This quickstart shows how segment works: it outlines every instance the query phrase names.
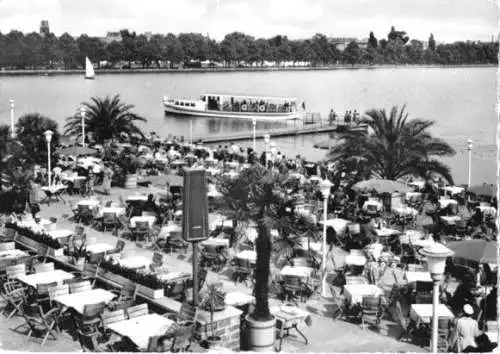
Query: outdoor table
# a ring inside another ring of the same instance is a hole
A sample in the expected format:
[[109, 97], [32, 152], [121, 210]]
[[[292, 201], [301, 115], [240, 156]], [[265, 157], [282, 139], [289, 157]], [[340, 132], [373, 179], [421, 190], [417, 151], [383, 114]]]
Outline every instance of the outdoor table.
[[419, 240], [423, 237], [423, 233], [419, 231], [415, 230], [406, 230], [405, 233], [399, 236], [400, 243], [405, 244], [411, 244]]
[[238, 176], [238, 173], [236, 172], [231, 170], [231, 171], [223, 173], [223, 176], [228, 176], [226, 177], [234, 178]]
[[463, 219], [459, 216], [455, 216], [457, 215], [453, 216], [441, 216], [440, 218], [445, 224], [449, 226], [454, 225], [459, 221]]
[[220, 174], [221, 170], [217, 168], [210, 167], [205, 170], [210, 174], [215, 175]]
[[73, 183], [78, 180], [85, 180], [86, 178], [87, 177], [76, 175], [68, 176], [63, 174], [62, 177], [62, 179], [66, 181], [73, 182]]
[[428, 282], [432, 282], [431, 276], [430, 276], [429, 272], [409, 271], [408, 270], [405, 274], [406, 280], [407, 278], [408, 283], [416, 283], [417, 281]]
[[418, 192], [407, 192], [405, 195], [406, 200], [410, 200], [414, 198], [420, 198], [422, 195], [422, 193]]
[[148, 200], [148, 196], [147, 195], [143, 195], [137, 194], [135, 195], [131, 195], [127, 196], [126, 202], [145, 202]]
[[315, 175], [312, 176], [308, 179], [311, 181], [321, 181], [321, 178]]
[[350, 284], [348, 285], [344, 285], [344, 295], [347, 302], [352, 304], [357, 303], [362, 303], [363, 297], [366, 296], [378, 296], [383, 295], [383, 290], [378, 287], [378, 286], [370, 284]]
[[79, 314], [83, 314], [84, 306], [98, 303], [103, 302], [107, 304], [117, 296], [117, 295], [109, 291], [102, 289], [92, 289], [92, 290], [81, 292], [68, 294], [56, 297], [54, 300], [61, 304], [67, 308], [71, 308], [78, 312]]
[[172, 282], [191, 278], [192, 275], [188, 273], [182, 272], [168, 272], [170, 273], [159, 274], [158, 273], [157, 278], [161, 280], [161, 281]]
[[415, 209], [410, 207], [406, 207], [405, 206], [401, 207], [393, 208], [392, 210], [395, 214], [403, 216], [407, 215], [411, 215], [414, 216], [418, 215], [418, 211]]
[[345, 258], [345, 264], [349, 266], [363, 266], [366, 264], [367, 260], [365, 256], [357, 255], [346, 255]]
[[179, 225], [171, 223], [167, 224], [169, 225], [163, 226], [162, 226], [158, 235], [158, 239], [168, 239], [171, 235], [173, 233], [182, 231], [182, 229]]
[[362, 206], [363, 211], [371, 211], [371, 209], [375, 209], [378, 212], [382, 210], [383, 206], [381, 202], [373, 200], [368, 200], [363, 204], [363, 208]]
[[[349, 223], [350, 225], [350, 221], [344, 219], [338, 218], [334, 218], [336, 219], [332, 219], [326, 220], [326, 223], [327, 227], [332, 227], [336, 234], [341, 234], [347, 227]], [[325, 222], [321, 221], [318, 223], [322, 224]]]
[[239, 163], [234, 161], [228, 161], [230, 162], [226, 162], [226, 165], [230, 167], [231, 168], [237, 168], [239, 165]]
[[289, 332], [291, 329], [295, 329], [300, 336], [304, 339], [306, 344], [308, 344], [308, 340], [306, 336], [299, 330], [298, 325], [299, 322], [304, 321], [311, 315], [306, 311], [294, 306], [277, 306], [270, 309], [272, 315], [276, 317], [277, 321], [279, 343], [277, 351], [281, 351], [282, 343], [285, 337], [290, 335]]
[[141, 316], [135, 318], [110, 324], [107, 327], [111, 330], [120, 335], [128, 338], [137, 345], [140, 350], [146, 350], [148, 346], [150, 337], [163, 335], [174, 323], [173, 321], [155, 313]]
[[136, 227], [136, 222], [141, 221], [147, 221], [149, 225], [150, 228], [152, 228], [156, 220], [156, 217], [154, 216], [135, 216], [130, 219], [130, 224], [132, 228]]
[[478, 206], [479, 210], [485, 214], [491, 215], [494, 216], [496, 215], [496, 209], [494, 207], [488, 206]]
[[146, 267], [150, 267], [149, 266], [152, 262], [152, 260], [143, 256], [133, 256], [131, 257], [123, 259], [122, 260], [121, 258], [119, 262], [121, 266], [126, 268], [135, 269]]
[[450, 193], [451, 195], [458, 194], [464, 191], [464, 188], [455, 186], [445, 186], [447, 187], [442, 187], [442, 191], [443, 190]]
[[257, 255], [256, 251], [250, 250], [244, 250], [240, 252], [234, 257], [241, 259], [247, 260], [251, 263], [256, 263]]
[[32, 258], [31, 257], [28, 253], [18, 249], [15, 249], [13, 250], [0, 251], [0, 271], [5, 271], [5, 269], [9, 266], [17, 264], [25, 263]]
[[280, 274], [282, 276], [295, 276], [303, 278], [308, 278], [313, 273], [314, 269], [310, 267], [301, 266], [297, 266], [293, 267], [287, 265], [281, 269]]
[[218, 228], [219, 227], [233, 227], [233, 222], [232, 220], [222, 219], [218, 219], [216, 220], [210, 224], [210, 230], [212, 231]]
[[48, 231], [48, 234], [51, 238], [56, 239], [68, 239], [72, 236], [74, 235], [74, 231], [66, 229], [58, 229], [54, 230]]
[[116, 215], [117, 216], [122, 215], [126, 213], [126, 209], [121, 207], [105, 207], [100, 209], [99, 214], [100, 215], [102, 216], [105, 213], [112, 213]]
[[[412, 304], [411, 307], [410, 318], [416, 322], [417, 327], [422, 323], [426, 324], [430, 324], [432, 319], [433, 311], [433, 304]], [[446, 305], [442, 304], [438, 304], [437, 311], [438, 318], [453, 319], [454, 317], [453, 313], [449, 309]]]
[[225, 303], [230, 306], [238, 307], [253, 303], [255, 302], [255, 297], [249, 294], [240, 292], [230, 292], [225, 294]]
[[378, 237], [387, 237], [399, 234], [401, 232], [399, 231], [394, 229], [383, 227], [381, 228], [375, 228], [375, 232]]
[[456, 205], [459, 203], [456, 200], [452, 199], [440, 199], [439, 202], [440, 208], [443, 209], [450, 205]]
[[183, 160], [174, 160], [174, 161], [170, 163], [173, 166], [181, 166], [186, 164], [187, 162]]
[[50, 283], [54, 282], [61, 283], [65, 280], [72, 279], [74, 276], [70, 273], [66, 272], [62, 270], [53, 270], [55, 271], [38, 273], [27, 275], [22, 275], [17, 277], [18, 280], [26, 284], [35, 288], [37, 287], [37, 284], [43, 284]]
[[229, 243], [230, 243], [229, 239], [215, 238], [211, 237], [213, 238], [209, 238], [201, 243], [203, 245], [207, 245], [220, 246], [229, 247]]
[[86, 206], [87, 206], [91, 209], [93, 209], [99, 206], [100, 205], [100, 201], [98, 200], [90, 199], [86, 199], [78, 202], [77, 205]]
[[50, 200], [54, 198], [57, 201], [62, 201], [65, 203], [65, 199], [61, 197], [62, 192], [66, 190], [68, 186], [62, 185], [55, 185], [51, 186], [45, 186], [40, 189], [44, 191], [46, 195], [46, 197], [39, 203], [42, 204], [47, 201], [47, 204], [50, 204]]
[[109, 244], [103, 243], [94, 243], [96, 244], [87, 245], [86, 247], [86, 251], [92, 253], [105, 253], [109, 251], [114, 249], [115, 247]]

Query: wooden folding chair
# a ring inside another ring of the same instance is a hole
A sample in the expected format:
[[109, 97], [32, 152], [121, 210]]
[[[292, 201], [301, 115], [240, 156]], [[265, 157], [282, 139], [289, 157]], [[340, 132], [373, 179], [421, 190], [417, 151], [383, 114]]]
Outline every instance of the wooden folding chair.
[[34, 273], [39, 273], [52, 272], [55, 270], [55, 266], [53, 262], [49, 262], [51, 263], [43, 263], [35, 264], [33, 268], [34, 268]]
[[[21, 284], [17, 282], [8, 281], [3, 285], [4, 291], [3, 296], [7, 301], [13, 308], [7, 317], [8, 320], [17, 313], [23, 314], [23, 310], [22, 306], [23, 306], [26, 300], [26, 296], [25, 289], [21, 285]], [[7, 305], [4, 309], [4, 312], [7, 308]]]
[[145, 304], [136, 305], [125, 309], [125, 312], [129, 320], [130, 319], [134, 318], [146, 315], [150, 312], [149, 311], [148, 304], [144, 303]]
[[138, 291], [138, 285], [132, 282], [128, 282], [121, 287], [119, 292], [112, 290], [112, 292], [118, 295], [118, 299], [108, 304], [108, 308], [113, 310], [124, 309], [131, 306], [135, 303]]
[[54, 332], [54, 327], [56, 324], [56, 315], [59, 309], [52, 309], [44, 313], [42, 306], [38, 306], [38, 310], [37, 313], [28, 315], [27, 313], [23, 312], [23, 316], [26, 322], [26, 324], [29, 328], [27, 340], [29, 340], [33, 333], [45, 333], [41, 342], [41, 346], [43, 346], [50, 335], [57, 341], [57, 335], [55, 330]]
[[188, 302], [186, 301], [184, 302], [183, 302], [179, 311], [179, 313], [169, 313], [162, 315], [165, 317], [175, 322], [180, 325], [186, 325], [193, 324], [195, 319], [196, 315], [197, 308]]
[[100, 302], [93, 304], [88, 304], [84, 305], [83, 312], [79, 325], [80, 329], [95, 331], [101, 323], [101, 315], [106, 307], [105, 302]]
[[70, 283], [69, 286], [70, 293], [78, 293], [92, 290], [92, 286], [90, 281], [86, 280], [85, 281], [81, 281], [76, 283]]

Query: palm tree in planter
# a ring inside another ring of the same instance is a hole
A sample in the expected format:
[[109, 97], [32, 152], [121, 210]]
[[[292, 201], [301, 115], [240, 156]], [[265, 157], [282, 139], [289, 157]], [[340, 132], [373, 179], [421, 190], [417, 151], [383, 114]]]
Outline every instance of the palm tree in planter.
[[225, 309], [225, 293], [222, 288], [222, 284], [212, 283], [213, 284], [208, 284], [206, 290], [205, 290], [199, 294], [200, 299], [199, 304], [200, 308], [210, 312], [210, 326], [211, 334], [206, 340], [209, 347], [213, 349], [221, 342], [221, 337], [216, 335], [214, 325], [214, 313], [217, 311], [221, 311]]
[[340, 143], [331, 149], [328, 156], [328, 160], [340, 163], [340, 168], [355, 157], [359, 162], [358, 170], [368, 171], [371, 177], [394, 180], [411, 175], [425, 177], [431, 172], [439, 174], [453, 185], [453, 181], [449, 167], [435, 158], [455, 155], [455, 151], [448, 143], [431, 135], [429, 130], [435, 122], [418, 119], [409, 119], [404, 106], [400, 109], [393, 107], [389, 113], [384, 109], [372, 109], [367, 111], [360, 123], [368, 125], [368, 131], [350, 131], [340, 135]]
[[[96, 143], [103, 144], [108, 140], [114, 141], [119, 139], [122, 134], [129, 136], [136, 134], [143, 137], [142, 131], [137, 127], [136, 122], [146, 122], [146, 119], [130, 111], [135, 107], [121, 101], [120, 96], [117, 95], [112, 98], [108, 96], [104, 98], [92, 97], [90, 102], [82, 103], [86, 110], [84, 119], [85, 131], [93, 134], [93, 137]], [[81, 137], [81, 113], [79, 112], [73, 116], [66, 118], [65, 134], [77, 136]]]
[[241, 179], [241, 182], [235, 181], [240, 187], [234, 189], [221, 187], [221, 191], [227, 201], [226, 205], [241, 208], [240, 212], [245, 212], [249, 219], [256, 223], [258, 235], [256, 241], [256, 250], [257, 256], [255, 274], [255, 285], [254, 290], [256, 301], [255, 310], [246, 317], [248, 334], [248, 350], [261, 351], [273, 350], [273, 345], [275, 337], [275, 319], [270, 312], [268, 299], [269, 295], [270, 263], [272, 250], [273, 250], [270, 230], [275, 227], [291, 235], [293, 215], [293, 208], [286, 198], [286, 194], [280, 193], [281, 179], [279, 175], [259, 165], [255, 165], [243, 171], [235, 180]]

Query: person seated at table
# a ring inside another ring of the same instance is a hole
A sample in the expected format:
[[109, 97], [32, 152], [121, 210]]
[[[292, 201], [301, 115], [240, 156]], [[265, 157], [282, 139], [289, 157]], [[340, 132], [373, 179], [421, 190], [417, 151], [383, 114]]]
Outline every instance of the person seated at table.
[[461, 317], [456, 320], [455, 327], [451, 338], [451, 347], [455, 350], [453, 351], [458, 353], [465, 352], [476, 352], [478, 347], [475, 338], [479, 336], [480, 334], [478, 323], [475, 319], [472, 318], [474, 311], [471, 305], [465, 304], [463, 307], [463, 312]]
[[142, 212], [148, 212], [153, 213], [157, 216], [159, 216], [160, 213], [158, 207], [155, 202], [153, 194], [149, 194], [148, 197], [147, 201], [144, 204], [142, 208]]
[[452, 307], [455, 312], [459, 312], [462, 307], [467, 303], [472, 304], [474, 303], [475, 299], [473, 292], [475, 282], [471, 276], [466, 274], [461, 281], [457, 287], [452, 297], [451, 302]]
[[172, 346], [171, 339], [172, 338], [166, 335], [162, 335], [164, 336], [159, 337], [156, 344], [157, 344], [155, 351], [156, 352], [164, 353], [165, 352], [169, 352]]
[[482, 299], [480, 303], [480, 307], [482, 311], [482, 319], [486, 321], [497, 321], [498, 316], [497, 315], [497, 291], [498, 287], [496, 285], [491, 291], [486, 297], [487, 298]]
[[363, 275], [367, 280], [369, 284], [376, 284], [379, 278], [379, 268], [377, 263], [373, 254], [368, 254], [368, 260], [365, 266], [363, 271]]
[[483, 214], [480, 208], [478, 207], [477, 207], [474, 214], [473, 215], [470, 220], [470, 225], [474, 227], [480, 226], [482, 224], [483, 220]]

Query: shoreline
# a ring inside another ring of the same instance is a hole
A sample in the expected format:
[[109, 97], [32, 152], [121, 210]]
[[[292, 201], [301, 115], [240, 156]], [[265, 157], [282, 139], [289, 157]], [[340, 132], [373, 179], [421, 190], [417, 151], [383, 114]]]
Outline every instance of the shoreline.
[[[156, 68], [114, 69], [95, 69], [96, 75], [103, 74], [144, 74], [167, 73], [177, 74], [178, 73], [224, 73], [247, 72], [306, 71], [321, 71], [344, 70], [356, 70], [363, 69], [367, 70], [382, 69], [419, 68], [427, 68], [431, 69], [438, 68], [478, 68], [497, 67], [497, 64], [475, 64], [453, 65], [434, 65], [409, 64], [407, 65], [343, 65], [327, 66], [307, 67], [274, 67], [228, 68], [196, 68], [178, 69]], [[84, 75], [85, 69], [76, 69], [60, 70], [56, 69], [42, 70], [27, 70], [0, 70], [0, 76], [45, 76], [68, 75]]]

